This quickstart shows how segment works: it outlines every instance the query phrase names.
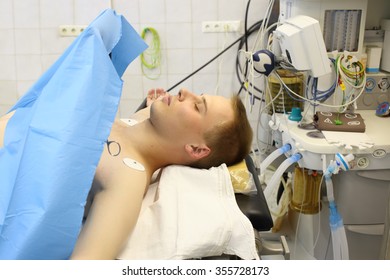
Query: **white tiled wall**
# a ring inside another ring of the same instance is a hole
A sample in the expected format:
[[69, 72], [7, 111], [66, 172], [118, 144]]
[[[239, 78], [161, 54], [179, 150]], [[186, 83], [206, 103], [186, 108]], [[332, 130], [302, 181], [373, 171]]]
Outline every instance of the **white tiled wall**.
[[[138, 59], [131, 64], [123, 76], [125, 83], [119, 113], [120, 118], [127, 116], [139, 105], [148, 89], [155, 87], [169, 88], [215, 56], [222, 48], [235, 40], [239, 35], [233, 34], [201, 33], [201, 22], [211, 20], [243, 20], [246, 6], [247, 0], [86, 0], [0, 0], [0, 115], [3, 115], [59, 56], [75, 38], [69, 37], [59, 37], [58, 26], [65, 24], [88, 24], [105, 9], [111, 7], [124, 16], [140, 33], [144, 27], [150, 26], [157, 30], [161, 38], [162, 61], [160, 77], [156, 80], [151, 80], [142, 75], [140, 63]], [[214, 93], [218, 82], [219, 94], [228, 96], [239, 89], [234, 66], [237, 47], [231, 51], [227, 52], [221, 59], [214, 62], [174, 90], [174, 94], [180, 87], [186, 87], [198, 92]], [[251, 4], [250, 24], [264, 17], [267, 0], [253, 0]]]

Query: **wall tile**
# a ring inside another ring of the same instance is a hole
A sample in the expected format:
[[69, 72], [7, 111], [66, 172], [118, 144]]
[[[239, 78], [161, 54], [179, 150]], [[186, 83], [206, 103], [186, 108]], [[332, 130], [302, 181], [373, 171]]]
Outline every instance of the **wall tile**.
[[143, 79], [143, 97], [144, 99], [147, 95], [147, 92], [151, 89], [158, 88], [162, 88], [167, 90], [169, 86], [167, 77], [169, 77], [165, 74], [162, 74], [158, 80], [152, 80], [145, 77], [141, 78]]
[[14, 24], [15, 28], [39, 28], [39, 20], [40, 16], [39, 7], [39, 0], [21, 0], [17, 1], [13, 1], [14, 7]]
[[12, 105], [5, 104], [1, 104], [0, 102], [0, 116], [4, 115], [11, 109]]
[[40, 0], [40, 20], [41, 28], [48, 28], [53, 27], [57, 28], [59, 25], [72, 24], [74, 23], [74, 17], [73, 0]]
[[24, 80], [22, 81], [18, 81], [17, 90], [18, 98], [20, 98], [35, 84], [36, 80]]
[[14, 23], [13, 0], [1, 0], [0, 3], [0, 28], [4, 28], [5, 29], [14, 27]]
[[[194, 69], [192, 70], [196, 70], [201, 67], [215, 57], [218, 53], [217, 49], [194, 49], [193, 54], [193, 62]], [[217, 73], [218, 69], [218, 59], [216, 59], [204, 68], [198, 72], [200, 73], [198, 74], [213, 74]]]
[[190, 22], [192, 21], [191, 8], [192, 8], [191, 4], [191, 0], [165, 0], [166, 12], [166, 21], [167, 23], [178, 22]]
[[16, 59], [15, 55], [0, 55], [0, 62], [1, 60], [0, 67], [0, 81], [5, 80], [16, 80], [16, 62], [15, 64]]
[[142, 102], [132, 99], [121, 99], [119, 107], [117, 117], [122, 118], [128, 118], [132, 115], [133, 111], [134, 113], [140, 104]]
[[142, 82], [143, 84], [143, 79], [142, 75], [127, 75], [123, 77], [124, 84], [123, 82], [122, 99], [134, 99], [139, 100], [143, 98], [144, 96]]
[[0, 29], [0, 55], [11, 55], [15, 54], [15, 46], [14, 31], [11, 29]]
[[218, 87], [219, 91], [217, 94], [222, 96], [229, 97], [233, 94], [236, 94], [240, 87], [240, 85], [237, 79], [235, 74], [231, 73], [232, 74], [220, 74], [219, 79]]
[[165, 1], [163, 0], [143, 0], [139, 2], [140, 12], [140, 23], [165, 23], [166, 21], [165, 5]]
[[40, 33], [39, 29], [15, 29], [15, 53], [18, 54], [40, 54], [41, 52], [41, 46]]
[[166, 26], [166, 36], [167, 46], [166, 44], [167, 49], [192, 48], [192, 24], [190, 23], [179, 23], [181, 24], [173, 23], [167, 23]]
[[81, 25], [87, 25], [93, 21], [98, 15], [106, 9], [110, 7], [110, 2], [107, 0], [74, 0], [74, 13], [75, 11], [74, 20], [74, 24]]
[[0, 81], [0, 104], [14, 104], [17, 100], [17, 82], [15, 81]]
[[[190, 90], [193, 90], [193, 79], [192, 77], [185, 80], [186, 81], [180, 82], [184, 79], [189, 75], [185, 74], [177, 75], [176, 74], [172, 74], [168, 76], [168, 85], [167, 89], [171, 89], [169, 88], [174, 87], [170, 92], [171, 94], [176, 95], [181, 88], [186, 88]], [[180, 84], [176, 86], [179, 82]]]
[[42, 54], [59, 54], [63, 53], [66, 48], [75, 40], [75, 37], [61, 37], [58, 33], [58, 29], [56, 28], [52, 28], [50, 29], [41, 29], [40, 35], [41, 39], [41, 48]]
[[247, 1], [241, 0], [233, 0], [235, 1], [227, 0], [218, 0], [218, 20], [239, 20], [244, 18], [245, 10], [245, 5]]
[[175, 50], [168, 50], [167, 52], [168, 70], [168, 74], [188, 74], [192, 72], [193, 71], [192, 62], [192, 51], [190, 50], [182, 49], [179, 49]]
[[16, 64], [17, 76], [18, 80], [37, 80], [40, 76], [42, 74], [41, 57], [40, 55], [18, 55], [16, 58]]
[[202, 32], [201, 23], [199, 22], [195, 22], [193, 23], [192, 24], [192, 37], [193, 48], [216, 48], [219, 46], [218, 43], [218, 37], [216, 33], [204, 33]]
[[113, 2], [113, 6], [112, 8], [119, 14], [123, 15], [131, 24], [138, 23], [140, 22], [139, 4], [139, 0], [114, 0]]
[[[221, 73], [222, 73], [226, 74], [234, 72], [236, 62], [237, 52], [237, 48], [234, 48], [227, 50], [224, 54], [220, 56], [220, 60], [221, 66], [220, 65]], [[233, 72], [232, 70], [233, 68]]]
[[217, 83], [217, 77], [216, 75], [204, 74], [199, 72], [199, 73], [194, 76], [193, 77], [193, 89], [194, 93], [200, 94], [204, 93], [205, 94], [214, 94]]
[[195, 0], [197, 1], [192, 1], [192, 22], [197, 23], [199, 23], [203, 21], [213, 21], [218, 19], [218, 1], [214, 0], [210, 1], [211, 0]]

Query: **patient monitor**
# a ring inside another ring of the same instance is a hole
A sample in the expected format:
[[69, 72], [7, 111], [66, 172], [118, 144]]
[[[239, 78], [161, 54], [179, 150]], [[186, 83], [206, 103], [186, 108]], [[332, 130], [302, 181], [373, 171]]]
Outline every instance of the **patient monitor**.
[[320, 27], [319, 22], [311, 17], [300, 15], [287, 20], [274, 31], [273, 52], [277, 59], [287, 62], [297, 70], [300, 71], [310, 71], [313, 77], [319, 77], [331, 72], [330, 65]]

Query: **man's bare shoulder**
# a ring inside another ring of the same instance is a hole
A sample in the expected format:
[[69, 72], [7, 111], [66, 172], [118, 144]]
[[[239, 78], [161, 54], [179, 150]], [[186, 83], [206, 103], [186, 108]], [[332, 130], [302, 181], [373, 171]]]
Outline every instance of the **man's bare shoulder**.
[[148, 177], [145, 171], [139, 170], [134, 168], [130, 168], [123, 164], [123, 166], [122, 166], [116, 170], [115, 169], [115, 173], [111, 179], [109, 184], [105, 187], [110, 188], [118, 188], [120, 187], [132, 189], [140, 189], [144, 190], [147, 186], [149, 181]]
[[94, 183], [98, 183], [100, 185], [99, 188], [103, 189], [122, 188], [131, 189], [125, 192], [131, 192], [136, 189], [140, 189], [144, 190], [147, 186], [150, 180], [149, 177], [142, 164], [135, 160], [131, 158], [123, 157], [114, 157], [109, 154], [106, 149], [103, 153], [102, 157], [96, 170], [95, 179]]

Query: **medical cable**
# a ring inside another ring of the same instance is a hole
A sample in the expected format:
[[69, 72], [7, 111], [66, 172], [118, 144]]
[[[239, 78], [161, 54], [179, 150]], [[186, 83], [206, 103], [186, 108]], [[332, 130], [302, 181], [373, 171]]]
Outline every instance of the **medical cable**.
[[[240, 89], [239, 87], [238, 94], [240, 95], [243, 89], [250, 95], [252, 100], [259, 100], [263, 102], [265, 100], [261, 97], [259, 97], [254, 93], [255, 91], [263, 95], [263, 91], [256, 86], [253, 81], [253, 76], [251, 76], [251, 80], [249, 82], [247, 77], [248, 75], [248, 69], [249, 65], [254, 65], [251, 63], [252, 57], [252, 52], [248, 52], [247, 41], [248, 37], [254, 33], [261, 25], [262, 21], [259, 21], [257, 24], [253, 25], [251, 29], [245, 32], [247, 35], [244, 40], [241, 41], [239, 45], [236, 60], [236, 76], [240, 84]], [[243, 70], [240, 66], [240, 53], [244, 53], [246, 58], [245, 63], [245, 67]], [[245, 52], [242, 48], [245, 42]], [[259, 78], [263, 75], [258, 75]], [[243, 78], [240, 78], [242, 74]]]
[[[274, 25], [269, 26], [269, 21], [271, 17], [271, 14], [274, 3], [274, 0], [269, 1], [265, 15], [263, 20], [259, 21], [259, 26], [251, 30], [247, 30], [247, 22], [250, 3], [250, 0], [247, 3], [245, 17], [245, 34], [248, 34], [238, 47], [239, 51], [236, 58], [236, 75], [241, 85], [238, 94], [240, 94], [244, 88], [251, 97], [252, 103], [257, 99], [263, 102], [265, 100], [261, 97], [257, 97], [254, 93], [254, 89], [261, 94], [263, 94], [263, 91], [255, 86], [253, 82], [248, 81], [248, 58], [245, 63], [245, 67], [244, 72], [240, 67], [240, 61], [239, 59], [240, 49], [241, 51], [244, 44], [245, 48], [245, 52], [249, 54], [252, 57], [258, 41], [259, 35], [261, 38], [261, 43], [264, 39], [264, 35], [271, 30]], [[255, 43], [250, 52], [248, 45], [248, 36], [257, 31]], [[239, 73], [243, 74], [243, 78], [242, 80]], [[251, 76], [251, 80], [253, 80], [253, 76]], [[264, 27], [267, 26], [267, 29]]]
[[[246, 9], [244, 21], [244, 34], [246, 35], [240, 43], [238, 47], [238, 50], [241, 50], [243, 43], [245, 47], [245, 51], [248, 51], [248, 38], [251, 33], [249, 33], [248, 26], [248, 17], [251, 0], [248, 0], [246, 7]], [[241, 85], [239, 90], [238, 93], [239, 95], [243, 87], [244, 83], [240, 81], [240, 77], [239, 76], [237, 67], [239, 67], [239, 52], [237, 52], [236, 61], [236, 73], [237, 77], [239, 80]], [[246, 63], [245, 66], [245, 75], [246, 75], [248, 68], [248, 63]]]
[[[245, 33], [237, 39], [222, 51], [215, 56], [207, 62], [191, 73], [175, 84], [168, 89], [167, 92], [168, 92], [175, 88], [182, 83], [203, 69], [210, 64], [220, 56], [223, 54], [236, 44], [244, 39], [251, 33], [257, 30], [258, 26], [262, 24], [263, 20], [260, 20], [249, 27], [248, 32], [245, 29]], [[244, 83], [245, 82], [240, 82], [241, 87], [243, 87]], [[255, 87], [255, 89], [258, 89], [261, 93], [262, 91], [261, 90]], [[255, 96], [256, 97], [253, 98], [262, 100], [261, 99]], [[248, 1], [248, 5], [249, 3], [251, 1]]]
[[[264, 131], [269, 131], [270, 128], [268, 120], [267, 125], [263, 125], [261, 117], [265, 110], [270, 106], [272, 107], [272, 112], [275, 113], [274, 101], [282, 94], [283, 94], [282, 88], [280, 88], [278, 93], [273, 97], [272, 98], [271, 92], [269, 88], [269, 84], [267, 82], [266, 85], [267, 89], [266, 94], [270, 94], [270, 102], [269, 102], [263, 107], [259, 106], [259, 111], [258, 115], [261, 116], [257, 118], [256, 131], [255, 130], [256, 136], [256, 144], [260, 153], [261, 154], [265, 154], [265, 150], [260, 149], [259, 144], [260, 140], [258, 131], [260, 126]], [[271, 145], [272, 136], [268, 133], [269, 137], [269, 141], [266, 143], [262, 142], [262, 143], [267, 145], [267, 150], [269, 145], [270, 147]], [[272, 114], [271, 118], [272, 117], [274, 118], [273, 122], [276, 123], [275, 114]], [[264, 104], [263, 102], [260, 104]]]
[[[232, 47], [246, 36], [246, 34], [244, 34], [237, 39], [227, 47], [211, 59], [193, 72], [169, 88], [167, 91], [168, 92], [175, 88], [182, 83], [200, 71], [210, 64], [227, 51]], [[256, 24], [255, 22], [254, 26]]]
[[264, 19], [258, 32], [256, 36], [255, 42], [251, 51], [252, 51], [252, 53], [256, 50], [260, 49], [264, 49], [264, 39], [266, 32], [267, 34], [266, 27], [268, 27], [269, 21], [274, 3], [274, 0], [270, 0], [265, 13]]
[[[152, 41], [149, 44], [149, 48], [143, 52], [140, 56], [142, 72], [146, 77], [153, 80], [158, 79], [161, 74], [161, 69], [159, 68], [161, 64], [161, 57], [160, 38], [157, 30], [151, 27], [147, 27], [142, 30], [141, 37], [146, 41], [147, 39]], [[146, 72], [151, 72], [155, 69], [158, 69], [158, 73], [153, 75]]]
[[[290, 97], [297, 101], [303, 102], [307, 102], [315, 108], [315, 106], [321, 106], [345, 110], [349, 105], [354, 104], [364, 91], [364, 87], [366, 78], [363, 66], [355, 57], [347, 54], [342, 54], [337, 57], [337, 59], [331, 59], [335, 75], [334, 81], [328, 90], [321, 91], [317, 89], [319, 79], [308, 76], [305, 93], [306, 91], [305, 97], [301, 96], [290, 89], [284, 82], [282, 78], [278, 75], [277, 70], [273, 72]], [[342, 91], [342, 96], [343, 98], [341, 104], [335, 105], [327, 104], [323, 102], [333, 95], [337, 87]], [[284, 69], [292, 69], [287, 62], [279, 62], [280, 67]], [[352, 88], [348, 94], [345, 93], [345, 84], [351, 86]], [[348, 60], [349, 65], [344, 66], [342, 62], [343, 58]], [[310, 87], [312, 98], [309, 98], [308, 91]], [[352, 66], [356, 70], [354, 71], [349, 70]], [[360, 92], [356, 93], [360, 88]]]
[[[277, 22], [269, 26], [269, 21], [274, 3], [274, 0], [270, 0], [268, 5], [264, 19], [261, 23], [258, 29], [256, 36], [255, 42], [250, 52], [248, 49], [247, 37], [245, 43], [246, 41], [245, 49], [246, 57], [248, 58], [248, 54], [252, 58], [254, 51], [260, 47], [260, 49], [264, 49], [264, 38], [267, 33], [277, 24]], [[247, 76], [249, 75], [251, 80], [252, 80], [256, 77], [253, 73], [253, 59], [248, 59], [246, 61], [244, 76], [244, 78], [242, 81], [238, 72], [239, 67], [239, 60], [237, 55], [236, 66], [236, 73], [238, 78], [241, 83], [241, 87], [240, 88], [239, 93], [244, 89], [243, 85], [246, 85], [248, 78]], [[254, 100], [260, 98], [253, 98], [254, 93], [252, 87], [252, 95], [247, 86], [245, 86], [246, 91], [251, 95], [251, 99], [254, 103]], [[251, 70], [248, 74], [248, 61], [251, 66]], [[250, 1], [249, 0], [246, 13], [248, 13], [248, 9]], [[254, 86], [253, 82], [249, 84], [253, 84], [251, 85]], [[257, 90], [261, 93], [263, 91]], [[258, 43], [260, 37], [260, 43]], [[241, 48], [239, 46], [239, 51]], [[262, 100], [263, 102], [263, 97]]]
[[[268, 26], [272, 5], [273, 7], [273, 1], [270, 2], [265, 16], [263, 20], [254, 25], [248, 30], [247, 26], [247, 22], [249, 7], [251, 1], [249, 0], [247, 4], [245, 18], [245, 34], [247, 34], [239, 44], [236, 60], [236, 75], [241, 85], [238, 94], [239, 96], [244, 88], [247, 93], [245, 96], [245, 104], [250, 107], [251, 113], [256, 99], [261, 101], [259, 108], [259, 116], [271, 104], [273, 112], [274, 110], [274, 104], [273, 100], [262, 109], [262, 105], [265, 104], [264, 91], [256, 87], [254, 80], [263, 76], [254, 71], [253, 55], [253, 51], [256, 47], [260, 33], [262, 41], [267, 31], [268, 33], [276, 24]], [[261, 118], [258, 118], [255, 134], [256, 134], [256, 143], [257, 149], [261, 154], [266, 152], [268, 147], [264, 149], [259, 147], [260, 141], [268, 146], [271, 146], [272, 135], [269, 135], [269, 139], [264, 142], [260, 140], [258, 131], [260, 126], [267, 131], [268, 126], [263, 126]], [[248, 38], [257, 30], [257, 34], [254, 46], [252, 47], [252, 51], [249, 51]], [[245, 63], [244, 67], [241, 67], [240, 58], [241, 53], [245, 55]], [[257, 97], [256, 91], [262, 95]], [[267, 80], [265, 80], [266, 85], [268, 85]], [[266, 25], [268, 29], [264, 29]], [[242, 74], [243, 78], [240, 78]], [[271, 95], [270, 99], [272, 99]]]
[[[239, 95], [244, 87], [245, 87], [247, 91], [249, 91], [248, 86], [245, 80], [241, 80], [239, 73], [239, 65], [240, 67], [239, 58], [239, 52], [242, 48], [244, 44], [245, 48], [246, 53], [247, 52], [249, 51], [248, 44], [248, 39], [250, 35], [258, 29], [259, 29], [263, 21], [264, 20], [262, 20], [258, 22], [259, 24], [255, 26], [253, 25], [249, 30], [248, 27], [248, 21], [249, 9], [251, 1], [252, 0], [248, 0], [246, 7], [246, 9], [244, 21], [244, 33], [245, 35], [243, 39], [240, 43], [238, 47], [238, 50], [236, 58], [236, 74], [238, 79], [240, 83], [240, 90], [239, 88], [238, 93]], [[246, 61], [245, 66], [244, 77], [246, 77], [248, 69], [248, 64]], [[262, 93], [262, 91], [253, 85], [253, 87], [261, 93]], [[240, 68], [241, 72], [242, 74], [242, 68], [241, 70]]]
[[[270, 101], [263, 107], [259, 106], [259, 111], [258, 115], [261, 116], [268, 107], [271, 106], [271, 109], [273, 113], [271, 116], [273, 118], [272, 122], [276, 124], [276, 117], [275, 112], [274, 101], [282, 94], [283, 96], [283, 91], [281, 86], [279, 90], [279, 92], [274, 96], [276, 97], [272, 97], [271, 92], [269, 88], [269, 84], [267, 82], [265, 85], [267, 88], [266, 94], [270, 94]], [[261, 118], [260, 116], [257, 120], [256, 129], [256, 144], [260, 153], [260, 154], [264, 154], [266, 152], [259, 148], [259, 142], [260, 142], [258, 130], [260, 126], [263, 130], [268, 132], [270, 128], [274, 129], [268, 125], [270, 121], [267, 122], [267, 125], [263, 125]], [[269, 137], [269, 141], [267, 143], [261, 142], [267, 145], [267, 150], [269, 145], [270, 147], [271, 145], [272, 135], [268, 133]]]
[[[221, 58], [218, 64], [217, 71], [216, 76], [217, 74], [217, 82], [214, 93], [215, 95], [219, 95], [219, 87], [220, 81], [221, 69], [223, 61], [222, 58]], [[228, 29], [226, 28], [228, 27], [224, 26], [224, 42], [223, 42], [221, 51], [225, 49], [226, 42]]]
[[[290, 89], [289, 88], [283, 81], [281, 78], [280, 81], [285, 89], [296, 97], [308, 102], [312, 105], [314, 106], [319, 105], [326, 107], [335, 108], [339, 108], [342, 106], [347, 106], [354, 103], [360, 96], [363, 92], [364, 91], [364, 87], [361, 88], [361, 90], [357, 96], [350, 101], [342, 105], [334, 105], [322, 103], [318, 101], [306, 98], [299, 95]], [[365, 82], [365, 78], [364, 76], [364, 80]]]
[[[251, 83], [248, 83], [246, 79], [248, 71], [249, 64], [247, 60], [245, 62], [245, 69], [241, 69], [240, 66], [240, 54], [242, 53], [249, 52], [247, 48], [248, 47], [245, 47], [245, 51], [242, 51], [242, 48], [245, 43], [245, 40], [257, 30], [260, 26], [262, 21], [258, 21], [260, 22], [255, 23], [250, 29], [245, 32], [246, 36], [241, 41], [238, 47], [238, 50], [236, 60], [236, 76], [240, 84], [240, 90], [239, 88], [238, 93], [239, 95], [244, 88], [250, 95], [254, 94], [254, 99], [259, 99], [257, 100], [264, 101], [263, 99], [259, 97], [249, 90], [248, 85], [259, 93], [263, 95], [263, 91]], [[241, 77], [241, 73], [244, 78], [243, 80]]]

